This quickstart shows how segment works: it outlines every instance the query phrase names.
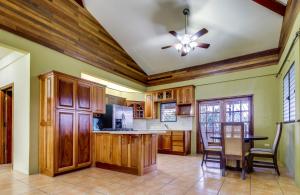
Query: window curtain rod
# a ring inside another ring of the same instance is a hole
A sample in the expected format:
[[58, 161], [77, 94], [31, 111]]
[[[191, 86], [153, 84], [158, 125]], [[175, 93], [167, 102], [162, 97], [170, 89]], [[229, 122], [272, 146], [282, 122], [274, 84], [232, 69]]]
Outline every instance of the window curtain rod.
[[296, 42], [300, 35], [300, 30], [298, 31], [297, 31], [292, 43], [284, 60], [277, 74], [276, 73], [276, 78], [278, 78], [278, 77], [281, 73], [282, 70], [286, 63], [293, 48]]

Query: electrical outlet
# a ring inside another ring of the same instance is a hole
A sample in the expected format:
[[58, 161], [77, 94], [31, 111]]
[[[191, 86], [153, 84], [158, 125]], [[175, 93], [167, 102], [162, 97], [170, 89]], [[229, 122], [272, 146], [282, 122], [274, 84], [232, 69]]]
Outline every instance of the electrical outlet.
[[269, 143], [265, 143], [264, 146], [266, 147], [270, 147], [270, 144]]

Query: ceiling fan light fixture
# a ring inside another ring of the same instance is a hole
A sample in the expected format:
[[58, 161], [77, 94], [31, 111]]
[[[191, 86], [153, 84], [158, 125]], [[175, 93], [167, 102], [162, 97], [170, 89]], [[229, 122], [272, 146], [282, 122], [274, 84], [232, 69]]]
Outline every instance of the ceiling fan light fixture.
[[187, 8], [183, 10], [183, 14], [185, 15], [185, 31], [184, 35], [180, 35], [175, 31], [169, 31], [169, 33], [176, 37], [179, 42], [176, 44], [171, 45], [163, 47], [162, 48], [162, 49], [166, 49], [172, 47], [174, 47], [180, 54], [181, 52], [181, 56], [187, 56], [190, 51], [195, 49], [197, 47], [203, 48], [207, 49], [210, 45], [211, 44], [203, 43], [199, 43], [195, 41], [209, 31], [205, 28], [202, 29], [194, 34], [189, 34], [187, 30], [188, 23], [188, 19], [189, 13], [190, 13], [188, 8]]

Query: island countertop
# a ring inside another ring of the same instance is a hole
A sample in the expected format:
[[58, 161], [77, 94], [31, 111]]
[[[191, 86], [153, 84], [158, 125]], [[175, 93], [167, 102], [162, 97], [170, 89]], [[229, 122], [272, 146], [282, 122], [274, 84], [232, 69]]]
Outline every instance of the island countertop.
[[139, 135], [154, 134], [162, 134], [166, 133], [166, 131], [162, 131], [158, 130], [154, 131], [150, 130], [134, 130], [132, 131], [93, 131], [93, 133], [104, 134], [119, 134], [134, 135]]

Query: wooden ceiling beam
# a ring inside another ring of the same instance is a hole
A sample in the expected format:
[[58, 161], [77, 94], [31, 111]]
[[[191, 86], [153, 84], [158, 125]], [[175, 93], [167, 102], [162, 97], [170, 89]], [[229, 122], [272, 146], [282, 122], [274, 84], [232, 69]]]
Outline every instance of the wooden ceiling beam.
[[275, 12], [283, 16], [285, 15], [286, 7], [286, 6], [279, 2], [275, 0], [252, 0], [255, 2], [273, 11], [274, 12]]
[[285, 17], [284, 15], [283, 21], [280, 38], [279, 42], [280, 54], [280, 58], [285, 48], [292, 31], [294, 25], [297, 17], [300, 12], [300, 0], [289, 0], [287, 5], [286, 12]]
[[278, 48], [251, 54], [246, 55], [225, 60], [210, 63], [201, 65], [194, 66], [187, 68], [152, 75], [148, 76], [148, 83], [147, 81], [148, 86], [152, 86], [177, 82], [194, 79], [207, 76], [219, 74], [250, 69], [256, 68], [273, 65], [277, 64], [279, 60], [279, 49]]

